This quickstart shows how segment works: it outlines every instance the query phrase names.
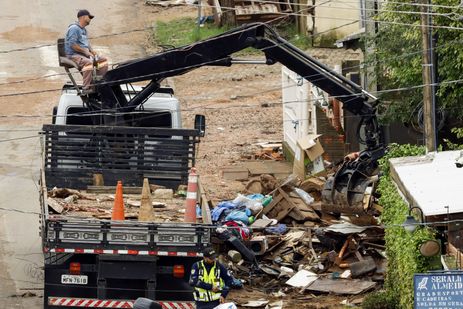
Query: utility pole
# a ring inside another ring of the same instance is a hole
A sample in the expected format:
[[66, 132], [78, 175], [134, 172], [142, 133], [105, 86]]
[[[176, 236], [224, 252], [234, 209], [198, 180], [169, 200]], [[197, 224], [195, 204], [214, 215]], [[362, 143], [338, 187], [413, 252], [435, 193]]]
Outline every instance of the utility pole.
[[198, 17], [197, 21], [198, 25], [197, 24], [198, 40], [199, 38], [200, 27], [202, 14], [201, 15], [202, 7], [202, 0], [198, 0]]
[[435, 113], [433, 101], [432, 70], [432, 66], [431, 53], [430, 53], [432, 41], [430, 39], [430, 27], [431, 27], [429, 15], [430, 4], [430, 0], [421, 0], [421, 23], [422, 45], [422, 65], [423, 69], [422, 73], [424, 86], [423, 91], [423, 107], [424, 129], [424, 135], [427, 152], [432, 152], [436, 151], [435, 130], [434, 121]]

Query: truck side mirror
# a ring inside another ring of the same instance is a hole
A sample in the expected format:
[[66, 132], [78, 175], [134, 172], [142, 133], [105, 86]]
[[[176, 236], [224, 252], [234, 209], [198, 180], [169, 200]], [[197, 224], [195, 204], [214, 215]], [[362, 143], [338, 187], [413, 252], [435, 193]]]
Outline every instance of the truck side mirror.
[[206, 116], [197, 114], [195, 117], [194, 128], [199, 131], [199, 135], [204, 138], [206, 126], [205, 120], [205, 117]]

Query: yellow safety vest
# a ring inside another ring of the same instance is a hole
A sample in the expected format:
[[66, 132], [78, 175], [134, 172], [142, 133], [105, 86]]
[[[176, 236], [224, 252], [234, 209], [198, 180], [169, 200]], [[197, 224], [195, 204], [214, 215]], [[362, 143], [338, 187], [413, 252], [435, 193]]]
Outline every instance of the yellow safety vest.
[[[218, 267], [216, 261], [208, 274], [205, 266], [202, 260], [198, 265], [199, 275], [198, 280], [214, 286], [218, 286], [221, 291], [225, 285], [223, 281], [220, 276], [220, 267]], [[218, 300], [221, 296], [221, 292], [214, 292], [211, 290], [207, 290], [197, 287], [195, 287], [194, 297], [195, 301], [207, 302], [214, 301]]]

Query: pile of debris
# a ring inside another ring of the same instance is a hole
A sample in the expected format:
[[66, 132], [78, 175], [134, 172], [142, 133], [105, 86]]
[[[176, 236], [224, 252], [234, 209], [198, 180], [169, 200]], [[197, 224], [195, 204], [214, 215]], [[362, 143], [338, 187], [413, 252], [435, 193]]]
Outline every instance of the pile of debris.
[[[87, 190], [82, 191], [66, 188], [54, 188], [48, 192], [47, 200], [47, 204], [50, 214], [54, 216], [64, 216], [84, 218], [111, 219], [115, 197], [114, 192], [116, 191], [114, 186], [88, 186]], [[177, 192], [157, 185], [150, 185], [150, 190], [151, 204], [155, 212], [155, 222], [184, 222], [185, 205], [186, 186], [181, 186]], [[125, 219], [137, 219], [143, 221], [140, 217], [140, 210], [142, 197], [142, 187], [124, 187], [124, 203], [125, 209], [124, 213]]]
[[[260, 179], [253, 181], [253, 186], [247, 186], [247, 193], [251, 187], [261, 191], [246, 195], [239, 194], [235, 199], [218, 203], [212, 210], [212, 221], [218, 226], [216, 243], [221, 247], [224, 254], [223, 261], [241, 278], [249, 278], [251, 285], [280, 296], [293, 292], [329, 293], [355, 295], [373, 289], [378, 283], [383, 281], [386, 266], [383, 228], [378, 225], [376, 218], [371, 215], [349, 217], [322, 211], [320, 193], [324, 184], [324, 179], [313, 177], [301, 183], [293, 174], [280, 184], [270, 175], [261, 175]], [[261, 185], [255, 186], [256, 181]]]

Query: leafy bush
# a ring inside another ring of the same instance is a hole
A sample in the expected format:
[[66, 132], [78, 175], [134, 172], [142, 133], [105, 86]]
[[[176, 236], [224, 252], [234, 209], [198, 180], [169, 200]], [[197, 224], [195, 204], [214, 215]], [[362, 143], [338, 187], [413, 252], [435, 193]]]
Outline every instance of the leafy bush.
[[368, 295], [367, 295], [362, 303], [362, 308], [365, 309], [398, 309], [399, 307], [398, 301], [391, 295], [385, 291], [381, 291], [379, 292], [375, 292]]
[[380, 160], [380, 165], [385, 174], [381, 179], [378, 189], [381, 195], [379, 203], [383, 206], [384, 210], [381, 216], [381, 220], [387, 228], [385, 232], [386, 249], [386, 253], [388, 260], [388, 266], [385, 286], [387, 293], [387, 299], [392, 299], [398, 302], [398, 308], [405, 309], [409, 309], [413, 308], [413, 274], [423, 272], [432, 269], [432, 259], [424, 257], [419, 253], [419, 245], [426, 240], [434, 239], [435, 235], [435, 231], [427, 227], [419, 228], [413, 233], [406, 232], [402, 226], [408, 214], [408, 206], [404, 201], [398, 192], [396, 187], [389, 177], [390, 164], [388, 159], [396, 157], [412, 156], [424, 154], [424, 147], [409, 145], [397, 145], [395, 144], [390, 147], [388, 154]]
[[[463, 144], [459, 143], [454, 143], [447, 139], [444, 139], [446, 149], [453, 150], [463, 150]], [[451, 129], [451, 132], [456, 135], [456, 138], [461, 141], [463, 138], [463, 128], [455, 128]]]

